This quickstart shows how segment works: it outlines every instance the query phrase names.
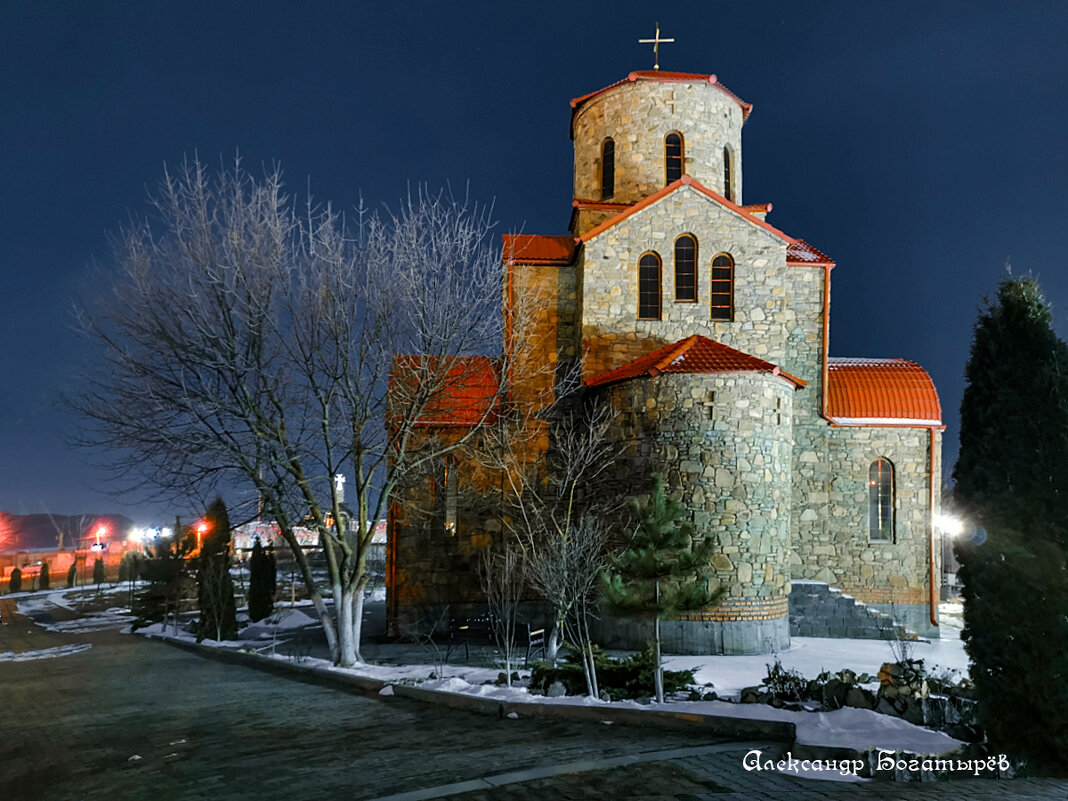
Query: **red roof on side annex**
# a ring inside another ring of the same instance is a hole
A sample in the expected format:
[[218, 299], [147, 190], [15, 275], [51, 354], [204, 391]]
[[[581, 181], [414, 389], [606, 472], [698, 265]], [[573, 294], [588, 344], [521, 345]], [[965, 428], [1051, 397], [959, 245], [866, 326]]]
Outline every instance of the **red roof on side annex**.
[[941, 426], [942, 414], [939, 400], [933, 381], [925, 370], [916, 363], [902, 359], [829, 358], [828, 363], [827, 416], [833, 424], [849, 426]]
[[590, 387], [605, 385], [638, 377], [655, 377], [663, 373], [709, 374], [744, 372], [765, 372], [782, 378], [799, 389], [805, 386], [806, 382], [780, 370], [778, 366], [699, 335], [693, 335], [678, 342], [668, 345], [619, 367], [596, 376], [586, 381], [586, 385]]
[[502, 260], [506, 263], [511, 262], [525, 264], [567, 265], [572, 263], [577, 246], [577, 241], [572, 235], [554, 236], [546, 235], [502, 234], [503, 246]]
[[405, 409], [411, 409], [413, 398], [429, 389], [433, 390], [414, 424], [417, 428], [468, 428], [482, 424], [491, 424], [497, 421], [501, 406], [501, 383], [499, 367], [492, 358], [481, 356], [438, 357], [415, 355], [398, 355], [394, 360], [389, 379], [389, 391], [392, 402]]

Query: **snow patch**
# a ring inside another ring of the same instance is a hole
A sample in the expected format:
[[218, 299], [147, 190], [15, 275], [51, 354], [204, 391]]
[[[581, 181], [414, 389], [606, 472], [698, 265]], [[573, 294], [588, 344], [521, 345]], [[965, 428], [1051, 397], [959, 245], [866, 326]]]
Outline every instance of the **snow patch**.
[[17, 662], [54, 658], [76, 654], [91, 648], [91, 644], [72, 644], [34, 651], [30, 651], [17, 654], [11, 651], [0, 653], [0, 661]]

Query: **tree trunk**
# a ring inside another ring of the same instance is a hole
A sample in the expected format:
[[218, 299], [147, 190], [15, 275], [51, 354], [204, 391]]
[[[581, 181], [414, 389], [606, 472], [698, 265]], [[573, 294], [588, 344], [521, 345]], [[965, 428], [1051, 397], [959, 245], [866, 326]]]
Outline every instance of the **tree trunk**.
[[364, 604], [364, 600], [363, 583], [361, 582], [354, 593], [353, 604], [353, 616], [352, 627], [355, 658], [357, 662], [362, 662], [361, 644], [362, 640], [362, 620]]
[[[654, 652], [656, 667], [654, 676], [656, 701], [662, 704], [664, 700], [663, 685], [663, 676], [661, 660], [660, 631], [660, 616], [658, 612], [654, 618]], [[659, 580], [656, 581], [656, 600], [659, 607], [660, 601], [660, 589]]]
[[654, 654], [656, 663], [655, 676], [655, 692], [657, 703], [663, 703], [664, 699], [663, 682], [663, 676], [661, 660], [660, 633], [660, 618], [658, 614], [654, 621]]
[[560, 650], [560, 644], [561, 622], [557, 619], [553, 622], [552, 627], [549, 631], [549, 641], [545, 647], [545, 658], [555, 669], [556, 663], [556, 655]]
[[326, 605], [318, 591], [314, 591], [312, 594], [313, 605], [323, 626], [325, 636], [331, 656], [331, 659], [334, 664], [339, 664], [340, 650], [336, 631], [334, 618], [329, 612]]
[[337, 617], [337, 628], [339, 652], [339, 659], [335, 660], [335, 664], [344, 667], [350, 667], [358, 663], [357, 648], [354, 638], [355, 628], [353, 619], [355, 608], [354, 587], [339, 588], [335, 592], [335, 610]]

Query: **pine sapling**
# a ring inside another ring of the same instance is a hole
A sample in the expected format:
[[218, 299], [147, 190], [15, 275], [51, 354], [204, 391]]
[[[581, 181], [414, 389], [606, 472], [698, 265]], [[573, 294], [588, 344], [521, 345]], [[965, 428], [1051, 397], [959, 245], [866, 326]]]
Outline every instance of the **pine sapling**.
[[696, 537], [686, 511], [680, 504], [665, 495], [662, 476], [654, 476], [653, 488], [647, 503], [642, 505], [636, 501], [631, 505], [638, 523], [624, 552], [610, 559], [610, 568], [604, 573], [603, 590], [613, 614], [651, 619], [653, 623], [653, 645], [656, 664], [655, 681], [656, 701], [663, 703], [663, 673], [660, 642], [660, 621], [687, 611], [698, 610], [717, 604], [725, 590], [709, 578], [714, 547], [710, 541]]

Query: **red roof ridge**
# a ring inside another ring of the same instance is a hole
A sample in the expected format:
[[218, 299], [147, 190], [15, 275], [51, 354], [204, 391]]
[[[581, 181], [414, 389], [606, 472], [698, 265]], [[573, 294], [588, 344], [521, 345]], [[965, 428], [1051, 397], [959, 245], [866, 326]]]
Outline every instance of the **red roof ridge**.
[[833, 268], [837, 265], [830, 257], [804, 240], [797, 237], [787, 248], [787, 264], [797, 266], [816, 266]]
[[655, 375], [661, 373], [677, 359], [684, 355], [688, 350], [692, 348], [697, 341], [697, 335], [693, 335], [675, 344], [675, 347], [659, 360], [650, 369], [650, 374]]
[[590, 387], [599, 386], [640, 377], [655, 377], [663, 373], [709, 374], [739, 372], [765, 372], [784, 379], [799, 389], [805, 387], [807, 382], [782, 370], [776, 365], [695, 333], [688, 338], [664, 346], [629, 362], [588, 379], [585, 383]]
[[706, 187], [688, 174], [684, 174], [680, 178], [630, 206], [619, 214], [603, 222], [580, 237], [580, 241], [585, 243], [634, 214], [650, 206], [683, 186], [689, 186], [755, 225], [783, 240], [789, 245], [798, 241], [719, 194]]
[[773, 210], [773, 205], [770, 201], [765, 203], [747, 204], [741, 207], [744, 210], [751, 213], [754, 212], [759, 212], [768, 213]]
[[573, 235], [502, 234], [502, 261], [509, 263], [563, 265], [572, 264], [578, 243]]
[[624, 209], [634, 204], [633, 203], [621, 202], [614, 202], [599, 200], [577, 198], [573, 200], [573, 207], [580, 208], [609, 209]]

